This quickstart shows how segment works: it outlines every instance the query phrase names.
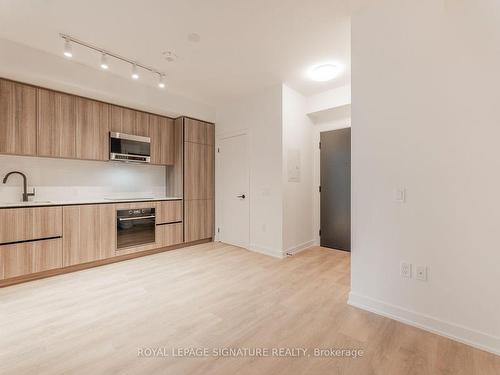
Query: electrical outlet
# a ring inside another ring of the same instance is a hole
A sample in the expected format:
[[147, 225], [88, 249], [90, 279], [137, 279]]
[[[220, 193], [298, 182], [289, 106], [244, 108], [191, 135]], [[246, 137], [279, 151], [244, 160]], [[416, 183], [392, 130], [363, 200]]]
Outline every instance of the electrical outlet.
[[428, 268], [425, 266], [417, 266], [416, 269], [416, 279], [423, 281], [427, 281], [428, 279]]
[[412, 264], [404, 262], [401, 262], [401, 266], [400, 271], [402, 277], [404, 278], [411, 279], [412, 277]]

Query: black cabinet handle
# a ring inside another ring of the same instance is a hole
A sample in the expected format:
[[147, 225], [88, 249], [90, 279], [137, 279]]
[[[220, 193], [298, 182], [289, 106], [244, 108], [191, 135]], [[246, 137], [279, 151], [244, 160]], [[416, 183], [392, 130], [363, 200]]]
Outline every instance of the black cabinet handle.
[[240, 194], [242, 195], [237, 195], [238, 198], [246, 199], [244, 198], [246, 197], [245, 194]]

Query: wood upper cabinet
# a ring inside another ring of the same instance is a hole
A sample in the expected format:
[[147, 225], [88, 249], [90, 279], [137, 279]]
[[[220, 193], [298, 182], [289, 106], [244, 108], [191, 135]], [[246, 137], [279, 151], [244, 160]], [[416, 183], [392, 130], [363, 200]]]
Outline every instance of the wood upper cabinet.
[[175, 142], [174, 131], [174, 120], [165, 117], [154, 115], [149, 115], [149, 126], [151, 141], [151, 164], [168, 165], [173, 165], [174, 163]]
[[140, 136], [150, 136], [149, 125], [149, 116], [147, 113], [112, 105], [110, 113], [110, 127], [111, 131]]
[[24, 155], [36, 155], [36, 119], [37, 115], [36, 110], [37, 106], [36, 99], [36, 88], [22, 84], [0, 79], [0, 153]]
[[68, 206], [63, 207], [64, 220], [63, 221], [63, 266], [67, 266], [109, 258], [115, 256], [116, 240], [116, 216], [115, 205], [111, 204], [104, 204], [100, 205], [90, 205]]
[[75, 96], [44, 89], [37, 89], [38, 103], [37, 135], [38, 141], [38, 155], [42, 156], [72, 158], [76, 158], [76, 146], [77, 112], [76, 107], [77, 97]]
[[62, 267], [62, 238], [19, 243], [8, 245], [4, 245], [0, 246], [0, 279], [6, 279], [49, 270]]
[[62, 207], [32, 207], [30, 208], [10, 208], [0, 209], [0, 244], [46, 238], [62, 236]]
[[102, 160], [109, 160], [109, 119], [110, 105], [93, 100], [82, 98], [76, 98], [76, 157], [79, 159]]
[[184, 119], [185, 138], [185, 142], [190, 142], [203, 144], [214, 145], [214, 131], [215, 129], [214, 124], [204, 122], [188, 118]]

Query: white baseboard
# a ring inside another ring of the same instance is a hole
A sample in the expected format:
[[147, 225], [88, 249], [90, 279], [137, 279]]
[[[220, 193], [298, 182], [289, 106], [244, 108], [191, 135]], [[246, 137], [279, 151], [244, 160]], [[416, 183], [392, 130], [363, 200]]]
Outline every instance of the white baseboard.
[[373, 313], [384, 316], [409, 325], [417, 327], [471, 346], [500, 356], [500, 338], [465, 327], [446, 322], [432, 317], [374, 299], [351, 292], [349, 293], [348, 304]]
[[293, 247], [289, 248], [284, 251], [283, 250], [283, 255], [287, 255], [288, 254], [293, 255], [305, 250], [315, 245], [315, 241], [313, 240], [311, 240]]
[[250, 244], [248, 248], [248, 250], [260, 253], [266, 255], [281, 259], [283, 258], [283, 254], [281, 250], [282, 249], [275, 249], [258, 245], [254, 244]]

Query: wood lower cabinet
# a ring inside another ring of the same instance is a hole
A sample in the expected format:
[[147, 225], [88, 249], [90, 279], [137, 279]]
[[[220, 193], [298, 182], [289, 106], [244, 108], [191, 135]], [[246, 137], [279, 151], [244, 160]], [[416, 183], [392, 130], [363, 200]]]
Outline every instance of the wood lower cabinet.
[[100, 205], [67, 206], [63, 207], [64, 222], [63, 229], [63, 265], [67, 266], [95, 261], [108, 258], [115, 256], [116, 242], [116, 210], [114, 204], [104, 204]]
[[209, 199], [207, 200], [186, 200], [184, 203], [185, 208], [184, 223], [184, 241], [188, 242], [211, 238], [213, 238], [214, 218], [214, 199]]
[[36, 110], [37, 106], [36, 99], [36, 88], [22, 84], [0, 79], [0, 153], [24, 155], [36, 155], [37, 148], [36, 137], [37, 128], [36, 121], [37, 115]]
[[0, 279], [6, 279], [26, 275], [58, 268], [62, 268], [62, 238], [32, 241], [0, 246]]
[[33, 208], [10, 208], [0, 209], [0, 244], [46, 238], [62, 236], [62, 207], [35, 207]]
[[151, 163], [161, 165], [173, 165], [174, 163], [175, 142], [174, 135], [174, 124], [173, 120], [168, 118], [154, 115], [149, 115], [149, 126], [151, 141]]
[[110, 105], [93, 100], [82, 98], [77, 98], [76, 107], [76, 158], [80, 159], [97, 160], [109, 160], [109, 119]]
[[179, 244], [183, 242], [183, 223], [174, 223], [170, 224], [156, 225], [156, 234], [158, 238], [158, 243], [160, 247], [164, 247], [171, 246]]
[[157, 202], [156, 207], [156, 224], [160, 224], [177, 222], [183, 220], [183, 204], [182, 200], [177, 200], [173, 201], [161, 201]]
[[76, 158], [77, 155], [76, 151], [77, 107], [76, 108], [77, 97], [72, 95], [62, 93], [44, 89], [37, 89], [38, 106], [37, 109], [38, 114], [37, 119], [37, 153], [39, 156], [72, 158]]

